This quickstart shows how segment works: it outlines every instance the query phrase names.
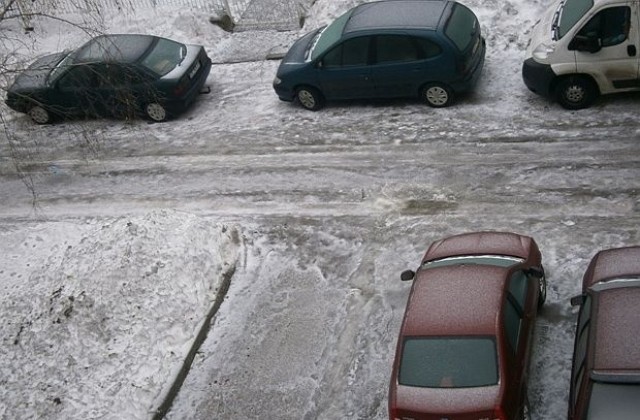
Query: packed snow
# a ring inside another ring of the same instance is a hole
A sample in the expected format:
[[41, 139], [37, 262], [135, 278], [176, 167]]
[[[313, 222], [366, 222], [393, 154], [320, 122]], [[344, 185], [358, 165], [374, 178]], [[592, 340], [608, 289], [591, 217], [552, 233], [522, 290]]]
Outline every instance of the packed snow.
[[[534, 419], [558, 420], [566, 415], [574, 314], [566, 299], [575, 294], [586, 263], [598, 249], [640, 243], [637, 97], [604, 99], [592, 109], [572, 114], [528, 92], [519, 75], [530, 30], [550, 0], [464, 0], [478, 15], [487, 44], [486, 63], [478, 90], [448, 109], [432, 110], [414, 102], [346, 103], [313, 114], [277, 100], [270, 85], [279, 61], [265, 58], [283, 53], [300, 34], [329, 22], [359, 2], [327, 0], [301, 3], [266, 0], [229, 2], [234, 15], [247, 17], [250, 4], [267, 16], [263, 28], [230, 33], [210, 23], [208, 13], [176, 7], [106, 10], [97, 18], [81, 12], [61, 17], [91, 28], [88, 32], [61, 21], [35, 20], [35, 31], [25, 34], [16, 22], [0, 24], [5, 37], [2, 47], [16, 63], [78, 45], [96, 32], [149, 33], [205, 46], [214, 63], [209, 80], [212, 92], [176, 121], [151, 126], [142, 121], [72, 121], [45, 127], [34, 127], [25, 116], [1, 109], [11, 136], [2, 136], [0, 159], [0, 281], [6, 291], [0, 299], [3, 317], [0, 356], [0, 418], [5, 419], [148, 419], [167, 398], [192, 350], [199, 351], [167, 419], [318, 418], [386, 419], [387, 380], [408, 287], [397, 280], [401, 270], [414, 267], [430, 241], [467, 230], [504, 229], [532, 235], [539, 241], [549, 278], [549, 300], [539, 322], [530, 385]], [[303, 29], [283, 31], [275, 13], [283, 4], [305, 13]], [[231, 287], [205, 343], [199, 343], [231, 275]]]

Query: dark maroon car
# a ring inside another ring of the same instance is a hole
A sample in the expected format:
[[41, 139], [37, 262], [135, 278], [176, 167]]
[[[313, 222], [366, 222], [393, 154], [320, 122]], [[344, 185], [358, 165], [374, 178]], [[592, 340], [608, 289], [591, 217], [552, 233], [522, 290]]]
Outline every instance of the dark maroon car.
[[527, 394], [527, 374], [537, 310], [546, 298], [546, 282], [539, 249], [533, 238], [512, 233], [496, 232], [479, 232], [453, 236], [433, 243], [426, 253], [417, 271], [404, 271], [401, 279], [413, 281], [398, 340], [389, 393], [389, 415], [392, 420], [435, 420], [522, 419], [528, 409]]
[[600, 419], [633, 420], [640, 418], [640, 246], [602, 250], [593, 257], [583, 278], [582, 294], [571, 299], [572, 305], [580, 305], [573, 356], [568, 417], [572, 420]]

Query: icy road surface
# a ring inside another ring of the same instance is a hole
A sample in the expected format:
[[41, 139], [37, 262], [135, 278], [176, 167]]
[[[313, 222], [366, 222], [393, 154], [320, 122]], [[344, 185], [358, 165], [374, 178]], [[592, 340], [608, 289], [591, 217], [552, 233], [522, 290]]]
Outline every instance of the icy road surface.
[[[32, 254], [39, 248], [21, 247], [20, 237], [34, 227], [50, 229], [68, 224], [70, 236], [87, 224], [116, 226], [133, 217], [150, 230], [159, 210], [171, 210], [169, 220], [156, 224], [201, 232], [195, 245], [215, 256], [225, 254], [201, 234], [236, 228], [243, 244], [229, 293], [172, 409], [168, 419], [385, 419], [388, 379], [399, 326], [410, 285], [399, 281], [400, 271], [415, 267], [430, 242], [451, 234], [480, 230], [508, 230], [533, 236], [540, 244], [549, 284], [548, 300], [539, 320], [530, 383], [533, 418], [555, 420], [565, 417], [575, 315], [567, 300], [577, 293], [588, 260], [600, 249], [640, 243], [640, 127], [637, 122], [638, 94], [604, 98], [589, 110], [571, 113], [528, 92], [519, 77], [528, 29], [546, 6], [546, 2], [474, 1], [468, 3], [478, 13], [488, 45], [486, 67], [477, 91], [448, 108], [435, 110], [414, 101], [338, 102], [315, 114], [278, 100], [270, 87], [278, 62], [259, 60], [244, 63], [215, 65], [208, 82], [213, 90], [180, 119], [162, 124], [101, 120], [36, 127], [20, 115], [9, 118], [10, 137], [0, 142], [0, 227], [16, 260], [53, 267]], [[111, 22], [136, 32], [153, 26], [158, 34], [204, 43], [214, 56], [224, 56], [217, 46], [224, 42], [226, 52], [252, 45], [257, 58], [270, 36], [274, 46], [297, 35], [258, 32], [224, 35], [201, 18], [179, 14], [160, 25], [150, 17]], [[205, 254], [193, 248], [196, 260], [176, 251], [187, 242], [188, 234], [171, 243], [171, 270], [182, 275], [207, 264]], [[325, 0], [314, 3], [307, 25], [323, 24], [352, 5]], [[146, 418], [151, 405], [124, 408], [126, 418]], [[141, 258], [145, 265], [133, 273], [143, 275], [154, 267], [154, 259]], [[86, 253], [101, 249], [99, 241], [90, 237]], [[170, 235], [149, 232], [159, 243], [172, 241]], [[50, 402], [49, 418], [55, 418], [58, 402]], [[18, 394], [9, 388], [5, 404]]]

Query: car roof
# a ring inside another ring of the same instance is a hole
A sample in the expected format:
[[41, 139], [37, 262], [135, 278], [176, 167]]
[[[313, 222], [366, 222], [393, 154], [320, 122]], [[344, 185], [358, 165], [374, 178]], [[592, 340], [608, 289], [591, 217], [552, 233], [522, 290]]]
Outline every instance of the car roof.
[[462, 264], [456, 265], [418, 270], [406, 310], [403, 326], [403, 335], [408, 336], [461, 335], [496, 335], [508, 268], [485, 265], [471, 265]]
[[110, 34], [98, 36], [90, 40], [76, 51], [74, 58], [75, 63], [81, 63], [109, 61], [131, 63], [137, 61], [149, 48], [158, 37], [150, 35], [134, 34]]
[[606, 289], [598, 293], [596, 312], [592, 318], [595, 322], [595, 351], [593, 365], [594, 374], [617, 377], [633, 374], [637, 378], [640, 374], [640, 335], [638, 331], [640, 324], [640, 287], [636, 281], [634, 287], [628, 287], [624, 286]]
[[353, 11], [343, 31], [344, 34], [351, 32], [373, 29], [388, 28], [386, 29], [415, 27], [416, 28], [433, 29], [437, 27], [443, 12], [449, 2], [441, 0], [388, 0], [362, 4], [356, 7]]
[[640, 277], [640, 246], [616, 248], [599, 251], [592, 259], [583, 278], [583, 292], [585, 292], [596, 283], [616, 279], [632, 277]]
[[508, 232], [473, 232], [452, 236], [435, 242], [430, 246], [425, 255], [422, 262], [430, 261], [453, 256], [472, 255], [499, 255], [519, 257], [526, 259], [539, 252], [537, 245], [530, 237]]

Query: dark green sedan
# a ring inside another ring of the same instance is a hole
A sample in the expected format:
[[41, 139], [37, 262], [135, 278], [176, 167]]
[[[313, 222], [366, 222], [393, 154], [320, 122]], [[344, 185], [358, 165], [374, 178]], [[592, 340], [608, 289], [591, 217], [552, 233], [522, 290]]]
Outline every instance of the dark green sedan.
[[126, 118], [140, 116], [160, 122], [178, 114], [191, 105], [202, 90], [211, 69], [211, 61], [203, 46], [185, 44], [157, 36], [133, 34], [103, 35], [93, 38], [75, 51], [56, 53], [40, 58], [20, 74], [8, 90], [6, 104], [15, 111], [27, 113], [37, 124], [47, 124], [55, 119], [83, 116], [109, 116]]

